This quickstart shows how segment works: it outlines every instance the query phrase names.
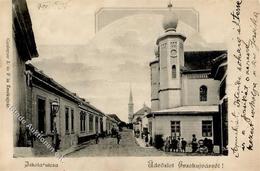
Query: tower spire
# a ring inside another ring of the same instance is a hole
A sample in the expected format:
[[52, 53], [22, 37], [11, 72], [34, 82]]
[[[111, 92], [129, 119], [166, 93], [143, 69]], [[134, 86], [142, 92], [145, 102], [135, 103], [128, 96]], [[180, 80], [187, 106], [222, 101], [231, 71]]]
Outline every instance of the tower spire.
[[129, 123], [133, 122], [132, 121], [133, 116], [134, 112], [134, 106], [133, 101], [132, 88], [130, 84], [130, 93], [129, 97], [128, 110], [128, 115]]
[[130, 85], [130, 91], [129, 100], [129, 104], [133, 104], [133, 100], [132, 91], [132, 87]]

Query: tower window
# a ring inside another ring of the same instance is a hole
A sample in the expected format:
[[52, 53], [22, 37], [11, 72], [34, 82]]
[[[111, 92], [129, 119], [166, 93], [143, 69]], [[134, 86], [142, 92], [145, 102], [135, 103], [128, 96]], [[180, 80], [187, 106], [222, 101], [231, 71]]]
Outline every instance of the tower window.
[[207, 87], [204, 85], [203, 84], [200, 88], [200, 101], [207, 101]]
[[172, 65], [172, 78], [176, 78], [176, 66], [174, 65]]

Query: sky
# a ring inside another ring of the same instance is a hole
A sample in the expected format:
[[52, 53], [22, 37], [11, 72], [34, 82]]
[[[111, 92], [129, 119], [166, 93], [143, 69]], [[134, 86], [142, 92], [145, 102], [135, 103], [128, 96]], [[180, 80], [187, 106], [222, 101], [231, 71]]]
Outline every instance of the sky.
[[[118, 1], [114, 0], [108, 1], [81, 1], [77, 0], [73, 1], [69, 0], [59, 1], [65, 3], [64, 6], [49, 4], [48, 8], [39, 10], [39, 6], [46, 1], [38, 0], [40, 1], [28, 0], [28, 6], [31, 16], [39, 57], [31, 61], [35, 66], [71, 91], [77, 93], [80, 97], [84, 97], [92, 104], [105, 113], [114, 113], [118, 115], [121, 120], [127, 121], [128, 113], [128, 105], [130, 86], [132, 87], [134, 106], [135, 112], [142, 107], [144, 103], [150, 107], [150, 73], [149, 64], [154, 58], [154, 46], [157, 38], [163, 34], [162, 23], [163, 15], [143, 14], [133, 15], [121, 18], [111, 23], [95, 33], [95, 12], [102, 7], [156, 7], [161, 8], [167, 6], [169, 0], [153, 1], [140, 0], [138, 1]], [[183, 33], [187, 38], [184, 49], [223, 49], [224, 45], [225, 39], [229, 33], [223, 25], [226, 21], [228, 17], [219, 17], [214, 14], [221, 12], [221, 8], [225, 6], [225, 2], [213, 7], [209, 5], [215, 1], [210, 1], [207, 7], [197, 5], [199, 4], [192, 1], [177, 1], [173, 4], [177, 7], [192, 7], [199, 12], [199, 24], [200, 32], [198, 32], [181, 20], [179, 22], [177, 31]]]

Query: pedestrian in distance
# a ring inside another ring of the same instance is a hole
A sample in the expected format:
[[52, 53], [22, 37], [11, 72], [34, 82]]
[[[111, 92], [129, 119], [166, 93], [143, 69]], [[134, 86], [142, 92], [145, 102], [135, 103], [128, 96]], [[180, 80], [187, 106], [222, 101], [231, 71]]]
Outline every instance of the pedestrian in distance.
[[186, 153], [184, 152], [186, 152], [186, 147], [187, 143], [184, 139], [183, 137], [181, 141], [181, 146], [182, 152]]
[[121, 143], [120, 142], [121, 136], [118, 132], [116, 137], [117, 139], [117, 144]]
[[95, 137], [96, 144], [98, 144], [99, 140], [99, 135], [97, 131]]
[[177, 142], [177, 152], [181, 152], [181, 141], [180, 137], [178, 137]]
[[114, 137], [116, 132], [114, 126], [111, 130], [111, 137]]
[[178, 141], [175, 136], [173, 140], [172, 139], [173, 146], [172, 144], [173, 148], [172, 146], [173, 149], [172, 150], [173, 152], [177, 152], [178, 145]]
[[169, 136], [169, 151], [173, 151], [173, 137], [171, 136]]
[[191, 141], [192, 147], [192, 153], [195, 153], [197, 151], [198, 147], [197, 138], [196, 140], [196, 136], [194, 133], [192, 136], [192, 143]]
[[147, 135], [146, 133], [145, 138], [146, 147], [148, 147], [148, 133]]
[[164, 145], [164, 151], [167, 152], [169, 151], [169, 145], [170, 147], [169, 141], [169, 137], [166, 137]]
[[204, 146], [206, 146], [208, 150], [208, 153], [213, 153], [213, 148], [214, 146], [211, 139], [209, 139], [205, 138], [203, 141]]

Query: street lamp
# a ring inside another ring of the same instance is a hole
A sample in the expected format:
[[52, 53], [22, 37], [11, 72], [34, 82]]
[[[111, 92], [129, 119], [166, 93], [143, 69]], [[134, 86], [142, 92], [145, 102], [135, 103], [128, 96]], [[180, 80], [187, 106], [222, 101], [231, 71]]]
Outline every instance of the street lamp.
[[56, 118], [55, 120], [56, 115], [59, 110], [60, 105], [57, 99], [55, 99], [51, 104], [51, 113], [53, 122], [52, 124], [53, 130], [50, 131], [53, 131], [53, 145], [55, 149], [55, 151], [57, 151], [59, 142], [56, 125]]
[[52, 113], [53, 116], [56, 117], [56, 114], [59, 110], [59, 101], [58, 103], [57, 99], [54, 99], [56, 100], [51, 103]]

